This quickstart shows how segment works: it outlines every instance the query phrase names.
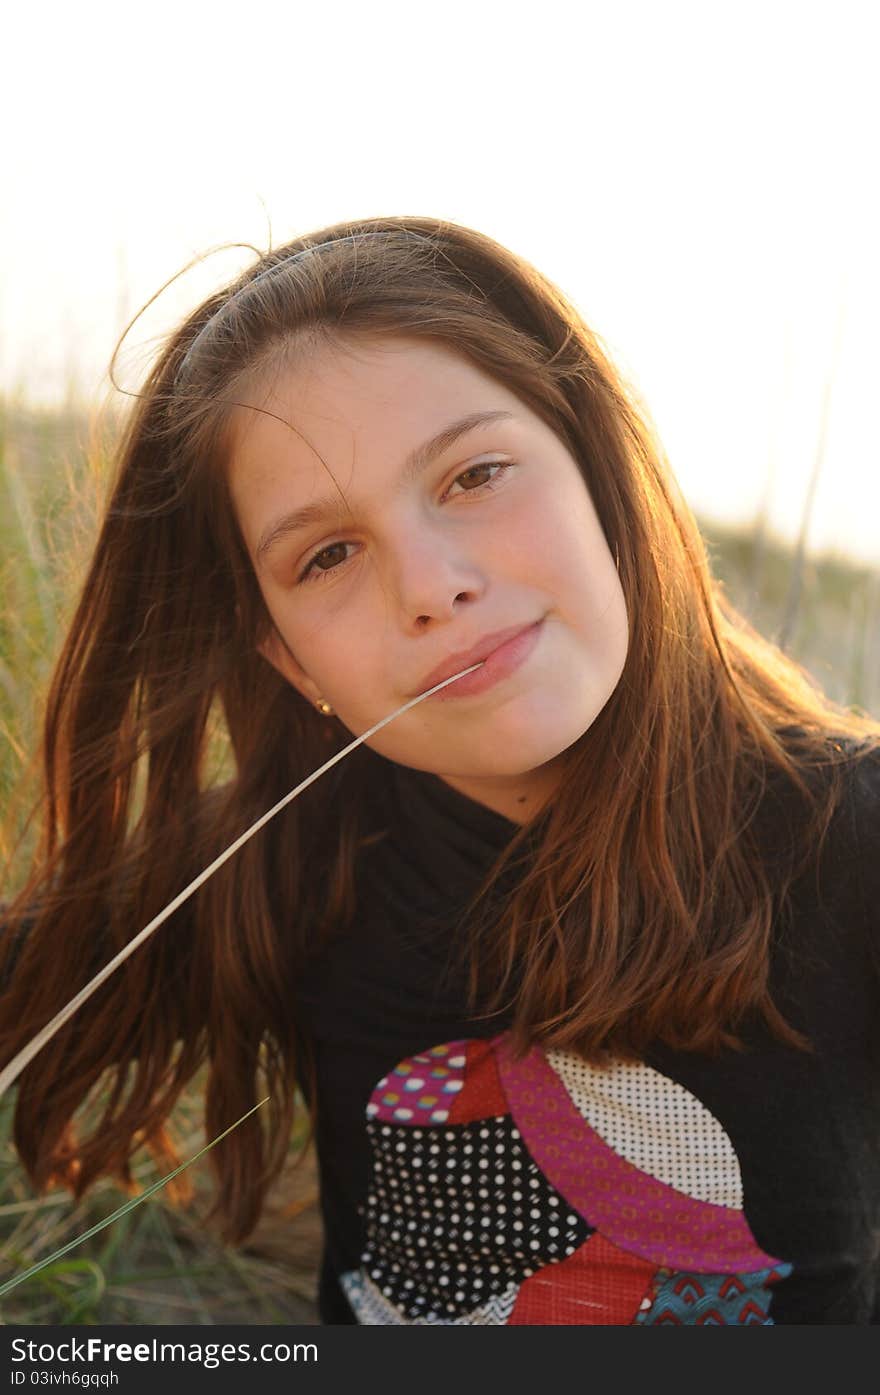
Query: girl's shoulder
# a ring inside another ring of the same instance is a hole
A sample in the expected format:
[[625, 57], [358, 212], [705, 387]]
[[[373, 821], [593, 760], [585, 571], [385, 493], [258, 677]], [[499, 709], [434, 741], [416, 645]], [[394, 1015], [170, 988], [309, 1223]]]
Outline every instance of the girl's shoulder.
[[876, 919], [880, 918], [880, 814], [880, 742], [853, 742], [848, 747], [839, 815], [840, 837], [853, 861], [867, 911]]
[[870, 816], [876, 818], [880, 807], [880, 740], [856, 742], [853, 738], [848, 745], [848, 764], [851, 769], [851, 781], [854, 803]]
[[840, 792], [833, 820], [839, 837], [862, 857], [873, 849], [875, 856], [880, 852], [880, 739], [848, 737], [835, 737], [832, 742], [837, 754], [835, 763], [839, 774]]
[[[809, 803], [779, 765], [769, 772], [758, 803], [754, 827], [757, 849], [772, 879], [789, 888], [801, 912], [834, 905], [849, 919], [877, 921], [880, 904], [880, 739], [832, 733], [819, 743], [801, 727], [786, 727], [777, 731], [812, 797]], [[825, 813], [821, 824], [816, 821], [820, 811]]]
[[872, 944], [880, 953], [880, 740], [847, 736], [835, 736], [828, 739], [828, 758], [815, 761], [802, 771], [816, 793], [827, 794], [829, 782], [834, 781], [837, 793], [817, 858], [799, 884], [810, 903], [831, 908], [848, 922], [854, 931], [866, 930]]
[[863, 737], [837, 733], [828, 735], [822, 743], [810, 742], [809, 756], [803, 757], [797, 739], [805, 735], [803, 728], [791, 726], [779, 729], [777, 736], [794, 739], [794, 743], [787, 747], [794, 758], [801, 774], [816, 795], [827, 794], [830, 780], [837, 779], [839, 793], [835, 817], [838, 822], [843, 812], [851, 830], [853, 823], [876, 815], [880, 805], [880, 737]]

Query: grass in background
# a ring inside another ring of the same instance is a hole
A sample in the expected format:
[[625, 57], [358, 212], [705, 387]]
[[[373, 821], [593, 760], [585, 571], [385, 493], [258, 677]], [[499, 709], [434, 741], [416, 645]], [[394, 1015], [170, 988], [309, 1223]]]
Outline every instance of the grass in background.
[[[260, 1225], [243, 1248], [225, 1247], [200, 1221], [211, 1195], [210, 1171], [204, 1160], [189, 1172], [197, 1195], [186, 1209], [173, 1206], [162, 1191], [103, 1232], [12, 1291], [0, 1304], [0, 1321], [24, 1324], [314, 1322], [321, 1237], [314, 1158], [310, 1151], [296, 1167], [301, 1137], [292, 1138], [287, 1169], [272, 1193]], [[32, 766], [40, 729], [42, 695], [79, 579], [83, 573], [101, 499], [107, 484], [113, 422], [97, 428], [74, 410], [40, 411], [0, 400], [0, 804], [8, 840], [0, 849], [6, 870], [0, 903], [15, 892], [33, 850], [34, 834], [25, 821], [36, 788]], [[880, 572], [841, 557], [807, 558], [801, 579], [800, 601], [787, 649], [837, 702], [875, 713], [880, 709]], [[66, 1191], [35, 1198], [10, 1141], [15, 1090], [0, 1102], [0, 1277], [30, 1266], [118, 1207], [121, 1190], [111, 1181], [100, 1182], [77, 1204]], [[735, 530], [701, 519], [713, 569], [732, 600], [764, 635], [778, 640], [790, 591], [794, 550], [759, 531]], [[202, 1108], [204, 1067], [178, 1102], [172, 1126], [180, 1157], [190, 1157], [205, 1141]], [[135, 1157], [134, 1173], [145, 1188], [159, 1175], [146, 1151]], [[227, 756], [218, 722], [209, 764], [220, 778]]]
[[[184, 1208], [172, 1206], [161, 1191], [101, 1232], [19, 1285], [0, 1301], [0, 1320], [7, 1324], [149, 1324], [282, 1323], [311, 1324], [317, 1321], [315, 1297], [321, 1238], [314, 1159], [309, 1151], [297, 1165], [305, 1120], [292, 1137], [289, 1162], [258, 1226], [243, 1248], [228, 1247], [198, 1218], [208, 1210], [211, 1188], [204, 1160], [192, 1167], [195, 1200]], [[13, 1090], [0, 1104], [0, 1260], [0, 1277], [5, 1279], [39, 1261], [110, 1214], [125, 1198], [120, 1187], [103, 1179], [77, 1204], [64, 1189], [35, 1198], [18, 1161], [10, 1137], [15, 1095]], [[192, 1156], [205, 1142], [201, 1104], [207, 1069], [203, 1067], [181, 1097], [174, 1115], [174, 1139], [182, 1159]], [[132, 1169], [138, 1187], [145, 1189], [161, 1175], [144, 1150], [136, 1155]], [[83, 1126], [98, 1116], [100, 1086], [76, 1117]]]
[[[880, 712], [880, 569], [834, 553], [805, 557], [801, 591], [790, 640], [784, 647], [788, 655], [802, 665], [836, 703], [874, 715]], [[759, 632], [779, 644], [790, 595], [794, 550], [791, 545], [763, 534], [759, 541], [751, 530], [731, 528], [714, 521], [699, 519], [714, 574], [723, 582], [727, 595]]]
[[[300, 1159], [302, 1133], [294, 1130], [286, 1169], [270, 1195], [262, 1221], [243, 1248], [227, 1247], [201, 1223], [212, 1195], [211, 1174], [204, 1158], [190, 1172], [196, 1198], [186, 1209], [172, 1205], [163, 1191], [0, 1299], [0, 1322], [28, 1324], [149, 1323], [312, 1323], [317, 1321], [316, 1296], [321, 1237], [315, 1164], [311, 1150]], [[0, 845], [0, 859], [5, 869], [0, 904], [16, 892], [34, 850], [36, 830], [26, 824], [37, 785], [34, 757], [40, 733], [42, 701], [54, 657], [85, 566], [109, 472], [113, 422], [98, 427], [76, 412], [42, 411], [0, 402], [0, 807], [7, 840]], [[15, 1087], [0, 1103], [0, 1277], [28, 1268], [111, 1213], [125, 1196], [111, 1180], [100, 1181], [79, 1204], [65, 1191], [36, 1197], [23, 1171], [11, 1140]], [[179, 1099], [172, 1126], [179, 1156], [190, 1157], [206, 1141], [202, 1114], [206, 1066]], [[144, 1189], [160, 1175], [146, 1149], [134, 1157], [133, 1173]], [[100, 1084], [75, 1119], [84, 1133], [101, 1104]], [[221, 779], [227, 754], [218, 731], [207, 767]]]

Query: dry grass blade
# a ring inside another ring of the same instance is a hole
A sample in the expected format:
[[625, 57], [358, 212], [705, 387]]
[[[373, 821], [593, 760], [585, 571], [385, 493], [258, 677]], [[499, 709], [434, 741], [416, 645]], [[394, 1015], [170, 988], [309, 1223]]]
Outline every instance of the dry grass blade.
[[280, 800], [220, 854], [216, 859], [170, 902], [112, 959], [60, 1011], [13, 1059], [0, 1073], [0, 1098], [47, 1042], [76, 1012], [108, 977], [182, 904], [227, 860], [251, 837], [284, 807], [327, 771], [372, 735], [404, 712], [445, 686], [481, 665], [474, 664], [417, 696], [377, 723], [332, 757]]

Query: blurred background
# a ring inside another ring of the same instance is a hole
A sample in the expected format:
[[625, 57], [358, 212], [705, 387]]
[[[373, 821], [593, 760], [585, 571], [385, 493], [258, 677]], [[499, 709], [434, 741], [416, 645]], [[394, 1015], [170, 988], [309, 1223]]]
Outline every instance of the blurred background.
[[[873, 187], [879, 119], [870, 3], [617, 1], [613, 6], [550, 0], [535, 9], [483, 0], [434, 4], [227, 6], [157, 0], [148, 8], [83, 0], [75, 7], [52, 4], [10, 15], [0, 115], [7, 138], [0, 209], [0, 797], [5, 808], [26, 787], [42, 692], [71, 593], [88, 551], [118, 419], [162, 338], [184, 313], [270, 245], [343, 218], [388, 214], [435, 214], [485, 231], [534, 263], [574, 301], [640, 398], [704, 532], [716, 576], [754, 624], [798, 660], [837, 702], [877, 714], [880, 710], [880, 487], [875, 416], [880, 227]], [[155, 1198], [0, 1300], [6, 1322], [312, 1322], [320, 1225], [309, 1155], [283, 1181], [259, 1232], [239, 1251], [217, 1244], [196, 1217]], [[0, 1102], [0, 1282], [107, 1215], [122, 1199], [109, 1183], [76, 1207], [66, 1193], [36, 1199], [14, 1158], [10, 1098]], [[188, 1157], [202, 1142], [198, 1080], [176, 1119], [178, 1148]], [[172, 275], [202, 258], [159, 297], [128, 334], [112, 389], [106, 375], [114, 345], [133, 315]], [[27, 846], [4, 817], [5, 899], [14, 891]], [[203, 1162], [192, 1169], [197, 1190], [208, 1186]]]

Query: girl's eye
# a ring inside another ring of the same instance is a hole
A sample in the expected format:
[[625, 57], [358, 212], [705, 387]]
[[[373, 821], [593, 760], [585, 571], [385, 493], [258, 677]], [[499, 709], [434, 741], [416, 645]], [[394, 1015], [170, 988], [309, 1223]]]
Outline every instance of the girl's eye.
[[[298, 577], [298, 583], [326, 578], [339, 568], [347, 559], [345, 549], [354, 545], [343, 541], [338, 541], [324, 547], [314, 554]], [[453, 481], [453, 485], [462, 482], [468, 482], [463, 492], [471, 495], [494, 488], [503, 473], [512, 468], [513, 462], [491, 461], [476, 464], [461, 472]], [[325, 559], [329, 559], [329, 565], [322, 565]], [[445, 498], [450, 494], [447, 490]]]
[[491, 461], [482, 462], [470, 467], [458, 475], [453, 483], [470, 479], [476, 479], [476, 488], [468, 488], [466, 492], [473, 493], [478, 489], [495, 487], [496, 479], [494, 475], [487, 479], [482, 478], [486, 472], [491, 471], [503, 472], [511, 468], [512, 462]]
[[[323, 548], [312, 557], [297, 580], [302, 581], [317, 579], [328, 574], [347, 558], [343, 555], [339, 556], [340, 552], [344, 553], [344, 549], [352, 545], [344, 542], [336, 542]], [[331, 560], [329, 566], [322, 566], [322, 559], [331, 557], [336, 553], [336, 561]]]

